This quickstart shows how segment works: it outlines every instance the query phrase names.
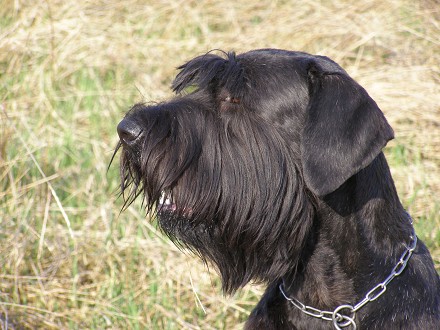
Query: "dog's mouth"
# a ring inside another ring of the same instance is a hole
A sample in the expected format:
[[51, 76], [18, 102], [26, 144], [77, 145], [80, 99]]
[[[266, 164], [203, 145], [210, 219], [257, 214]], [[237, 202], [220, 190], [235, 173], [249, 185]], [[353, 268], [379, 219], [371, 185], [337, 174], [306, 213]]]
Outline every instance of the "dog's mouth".
[[193, 214], [193, 208], [188, 206], [179, 207], [175, 197], [172, 191], [163, 191], [158, 201], [157, 206], [157, 214], [160, 216], [164, 215], [168, 216], [173, 215], [180, 217], [186, 218], [190, 218]]
[[159, 199], [157, 209], [158, 207], [158, 213], [164, 212], [168, 212], [174, 213], [177, 209], [172, 193], [173, 192], [167, 191], [163, 191]]

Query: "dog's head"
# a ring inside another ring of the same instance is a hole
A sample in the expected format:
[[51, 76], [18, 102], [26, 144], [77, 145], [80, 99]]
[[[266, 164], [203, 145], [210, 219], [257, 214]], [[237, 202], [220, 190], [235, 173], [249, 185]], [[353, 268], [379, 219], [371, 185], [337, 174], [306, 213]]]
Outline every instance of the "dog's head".
[[312, 224], [314, 215], [314, 200], [334, 191], [349, 178], [372, 162], [393, 134], [381, 111], [363, 88], [359, 85], [336, 63], [325, 57], [280, 50], [256, 50], [236, 56], [233, 52], [220, 56], [209, 54], [198, 57], [183, 65], [173, 84], [173, 89], [178, 95], [171, 100], [153, 105], [136, 105], [127, 114], [118, 127], [122, 150], [121, 163], [121, 189], [128, 205], [140, 194], [149, 210], [157, 210], [160, 227], [179, 245], [185, 246], [216, 265], [222, 276], [224, 290], [230, 292], [252, 280], [275, 281], [296, 267]]

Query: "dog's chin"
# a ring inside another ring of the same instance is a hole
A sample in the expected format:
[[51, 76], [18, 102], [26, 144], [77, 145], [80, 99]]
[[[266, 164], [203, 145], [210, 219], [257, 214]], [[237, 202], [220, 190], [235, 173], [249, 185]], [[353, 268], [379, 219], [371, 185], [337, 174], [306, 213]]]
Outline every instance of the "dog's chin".
[[157, 203], [157, 215], [160, 226], [165, 233], [170, 236], [176, 236], [175, 223], [178, 221], [182, 220], [178, 215], [176, 203], [173, 200], [170, 194], [168, 195], [163, 192], [160, 199]]
[[157, 204], [157, 217], [161, 228], [168, 236], [174, 240], [177, 239], [181, 241], [186, 241], [185, 236], [180, 233], [187, 231], [183, 228], [190, 229], [186, 227], [188, 227], [192, 221], [191, 222], [191, 217], [192, 213], [190, 208], [181, 208], [177, 206], [177, 203], [173, 197], [172, 193], [163, 192]]

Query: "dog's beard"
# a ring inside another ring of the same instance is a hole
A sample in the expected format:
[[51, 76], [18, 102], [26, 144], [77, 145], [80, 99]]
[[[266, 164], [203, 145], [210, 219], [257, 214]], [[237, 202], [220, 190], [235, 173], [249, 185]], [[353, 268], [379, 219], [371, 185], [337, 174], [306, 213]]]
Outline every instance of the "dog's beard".
[[178, 246], [190, 249], [206, 262], [213, 262], [221, 274], [224, 291], [231, 292], [251, 281], [274, 281], [296, 267], [307, 234], [312, 222], [313, 210], [305, 191], [300, 172], [295, 164], [294, 153], [285, 140], [269, 125], [258, 119], [237, 113], [229, 119], [220, 118], [207, 110], [193, 107], [190, 114], [182, 110], [170, 109], [164, 104], [160, 114], [150, 115], [145, 130], [146, 134], [137, 149], [123, 146], [121, 161], [121, 189], [127, 206], [141, 193], [144, 197], [144, 203], [147, 210], [156, 213], [160, 227]]

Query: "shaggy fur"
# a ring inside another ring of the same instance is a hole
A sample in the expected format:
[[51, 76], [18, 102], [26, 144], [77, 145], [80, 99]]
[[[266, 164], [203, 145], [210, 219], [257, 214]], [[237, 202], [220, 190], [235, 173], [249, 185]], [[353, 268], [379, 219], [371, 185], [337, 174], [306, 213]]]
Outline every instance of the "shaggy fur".
[[[149, 105], [138, 104], [129, 111], [118, 127], [121, 155], [121, 189], [127, 205], [141, 194], [148, 209], [157, 211], [160, 227], [178, 245], [196, 253], [206, 262], [214, 264], [220, 273], [225, 293], [232, 293], [252, 281], [267, 283], [267, 290], [249, 318], [245, 329], [332, 329], [333, 323], [309, 316], [290, 304], [278, 289], [283, 280], [286, 293], [309, 306], [332, 312], [340, 304], [356, 304], [374, 287], [385, 280], [411, 241], [412, 229], [411, 220], [399, 201], [382, 149], [393, 136], [393, 131], [375, 102], [339, 65], [326, 57], [282, 50], [264, 49], [241, 54], [225, 53], [221, 56], [210, 54], [197, 57], [182, 66], [172, 86], [177, 96], [166, 102]], [[359, 310], [355, 319], [358, 329], [440, 329], [440, 281], [426, 246], [420, 240], [404, 272], [389, 284], [385, 293]]]

